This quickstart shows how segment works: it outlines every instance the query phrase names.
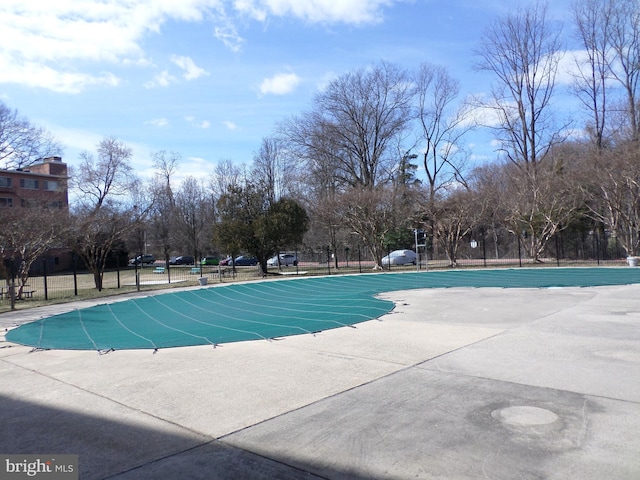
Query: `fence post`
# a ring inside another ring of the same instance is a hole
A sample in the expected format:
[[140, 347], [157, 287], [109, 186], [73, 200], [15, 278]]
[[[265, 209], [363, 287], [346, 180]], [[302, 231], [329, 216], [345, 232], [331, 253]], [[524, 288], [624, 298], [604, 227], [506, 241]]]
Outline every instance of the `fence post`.
[[485, 233], [484, 226], [481, 226], [482, 245], [483, 255], [483, 264], [486, 269], [487, 266], [486, 248], [485, 237]]
[[12, 311], [16, 309], [15, 303], [16, 301], [15, 277], [16, 273], [15, 272], [15, 265], [13, 260], [12, 259], [10, 271], [11, 282], [9, 286], [10, 306]]
[[[391, 263], [390, 250], [390, 245], [387, 245], [387, 249], [388, 267], [389, 271], [391, 271], [392, 261]], [[384, 265], [382, 265], [383, 271], [384, 269]]]
[[518, 241], [518, 253], [519, 263], [519, 267], [522, 267], [521, 247], [521, 240], [519, 235], [517, 235]]
[[328, 245], [326, 249], [327, 257], [327, 264], [328, 272], [329, 276], [331, 274], [331, 270], [330, 248]]
[[78, 297], [78, 293], [77, 272], [77, 256], [76, 252], [73, 252], [73, 260], [72, 258], [73, 264], [73, 270], [74, 290], [74, 295]]
[[358, 259], [359, 269], [359, 273], [362, 273], [361, 253], [360, 245], [358, 245]]
[[47, 260], [46, 256], [43, 260], [43, 271], [44, 291], [44, 296], [45, 300], [48, 300], [48, 291], [47, 270]]
[[16, 300], [15, 285], [15, 277], [13, 277], [9, 286], [9, 292], [11, 309], [12, 311], [16, 309], [15, 304]]
[[425, 272], [429, 270], [429, 259], [428, 244], [426, 232], [425, 231], [424, 250]]
[[[138, 269], [138, 257], [136, 256], [134, 264], [135, 280], [136, 287], [137, 291], [140, 291], [140, 279]], [[142, 258], [141, 255], [140, 258]]]

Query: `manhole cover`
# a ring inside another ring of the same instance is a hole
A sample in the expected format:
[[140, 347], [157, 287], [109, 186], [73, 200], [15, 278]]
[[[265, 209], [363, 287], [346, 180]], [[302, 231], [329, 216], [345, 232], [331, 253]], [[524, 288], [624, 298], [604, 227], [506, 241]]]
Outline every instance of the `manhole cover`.
[[531, 406], [513, 406], [502, 409], [496, 410], [491, 413], [492, 417], [506, 424], [521, 426], [528, 426], [545, 425], [550, 424], [558, 420], [558, 416], [550, 410]]

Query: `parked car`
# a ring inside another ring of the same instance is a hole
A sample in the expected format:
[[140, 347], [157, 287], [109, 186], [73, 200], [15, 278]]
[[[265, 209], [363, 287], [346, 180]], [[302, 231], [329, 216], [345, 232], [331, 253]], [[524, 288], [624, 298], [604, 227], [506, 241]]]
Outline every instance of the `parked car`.
[[233, 263], [237, 266], [253, 266], [257, 265], [258, 261], [257, 258], [242, 255], [237, 257], [236, 258]]
[[188, 255], [181, 255], [178, 257], [171, 257], [171, 260], [169, 260], [169, 265], [192, 265], [195, 263], [193, 257], [189, 257]]
[[151, 264], [155, 263], [155, 259], [154, 255], [150, 254], [146, 254], [144, 255], [140, 255], [132, 259], [131, 259], [129, 263], [133, 265], [140, 264]]
[[382, 265], [399, 265], [416, 264], [417, 256], [415, 252], [411, 250], [395, 250], [388, 255], [382, 258]]
[[202, 264], [200, 265], [213, 265], [215, 266], [219, 264], [219, 258], [214, 256], [208, 256], [202, 258], [200, 263]]
[[227, 256], [227, 257], [221, 260], [220, 259], [219, 265], [222, 266], [227, 266], [232, 264], [233, 259], [231, 256]]
[[[296, 255], [292, 254], [282, 254], [282, 252], [279, 256], [280, 260], [280, 265], [285, 266], [291, 266], [289, 265], [298, 266], [298, 261]], [[278, 266], [278, 256], [275, 256], [267, 260], [267, 266]]]

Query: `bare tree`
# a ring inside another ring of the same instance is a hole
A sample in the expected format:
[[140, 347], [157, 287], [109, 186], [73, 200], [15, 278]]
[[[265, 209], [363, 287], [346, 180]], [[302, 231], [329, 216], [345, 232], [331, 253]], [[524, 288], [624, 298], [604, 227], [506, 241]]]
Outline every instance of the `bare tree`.
[[[348, 234], [344, 230], [344, 225], [339, 212], [335, 207], [339, 195], [343, 188], [336, 174], [331, 158], [325, 160], [319, 158], [307, 160], [306, 165], [309, 169], [306, 173], [306, 192], [301, 198], [310, 214], [310, 225], [308, 237], [306, 243], [313, 248], [322, 249], [327, 246], [332, 252], [337, 252], [340, 244]], [[338, 255], [334, 255], [334, 265], [337, 269], [339, 265]]]
[[618, 240], [629, 256], [640, 254], [640, 158], [635, 142], [630, 142], [613, 150], [604, 152], [605, 162], [584, 162], [582, 185], [588, 197], [587, 206], [591, 217], [598, 222], [602, 222]]
[[470, 176], [471, 189], [475, 192], [475, 199], [479, 204], [481, 209], [484, 213], [480, 221], [489, 227], [488, 234], [492, 236], [493, 240], [494, 250], [493, 254], [495, 259], [501, 258], [498, 247], [499, 237], [499, 233], [504, 229], [503, 225], [505, 216], [506, 215], [500, 198], [506, 187], [504, 180], [503, 168], [499, 168], [497, 164], [483, 164], [474, 168]]
[[171, 199], [173, 198], [173, 194], [171, 184], [171, 180], [179, 167], [182, 157], [178, 152], [168, 152], [163, 150], [156, 152], [152, 155], [153, 159], [153, 166], [155, 170], [155, 175], [163, 186], [166, 195]]
[[245, 169], [244, 165], [239, 165], [228, 159], [219, 162], [215, 165], [214, 170], [209, 179], [209, 186], [212, 191], [214, 196], [218, 198], [229, 191], [230, 189], [240, 187], [245, 183], [246, 177]]
[[441, 198], [429, 203], [426, 212], [434, 221], [430, 224], [436, 241], [440, 243], [448, 258], [452, 268], [457, 266], [458, 251], [464, 237], [477, 225], [484, 214], [482, 202], [478, 201], [476, 193], [466, 188], [457, 188], [448, 192]]
[[393, 151], [390, 155], [389, 147], [405, 130], [410, 119], [411, 84], [406, 73], [390, 63], [382, 63], [369, 69], [363, 69], [346, 74], [331, 82], [327, 88], [316, 96], [311, 111], [285, 122], [281, 129], [284, 137], [296, 154], [311, 164], [308, 170], [317, 169], [316, 161], [329, 162], [333, 173], [344, 186], [374, 188], [378, 183], [387, 181], [397, 160]]
[[179, 166], [181, 159], [180, 153], [174, 152], [160, 151], [153, 154], [153, 163], [155, 170], [155, 175], [151, 185], [152, 194], [154, 198], [153, 208], [150, 213], [151, 225], [154, 236], [162, 247], [162, 251], [166, 266], [168, 266], [172, 247], [174, 243], [173, 226], [174, 221], [175, 201], [171, 181]]
[[122, 142], [113, 137], [107, 137], [100, 142], [97, 147], [97, 157], [89, 152], [84, 152], [80, 155], [81, 164], [72, 177], [72, 186], [79, 191], [81, 195], [79, 201], [83, 207], [88, 207], [92, 211], [98, 211], [109, 197], [122, 197], [130, 193], [137, 180], [133, 175], [130, 163], [133, 151]]
[[4, 168], [23, 168], [43, 158], [61, 154], [62, 148], [52, 135], [45, 130], [32, 124], [16, 110], [12, 110], [0, 100], [0, 162], [4, 162]]
[[175, 196], [175, 226], [178, 237], [178, 242], [196, 259], [200, 257], [211, 244], [213, 234], [214, 212], [202, 184], [195, 177], [189, 176], [185, 178]]
[[291, 185], [294, 178], [294, 166], [287, 161], [288, 157], [285, 154], [283, 146], [277, 138], [271, 137], [265, 137], [262, 141], [259, 151], [254, 156], [252, 168], [252, 178], [263, 184], [269, 198], [272, 203], [276, 201], [280, 198], [289, 194]]
[[461, 153], [461, 138], [474, 127], [469, 116], [469, 108], [466, 103], [456, 103], [460, 92], [459, 82], [452, 77], [444, 67], [425, 63], [419, 68], [416, 79], [417, 117], [421, 127], [421, 137], [426, 143], [423, 162], [428, 182], [428, 201], [433, 201], [439, 189], [456, 182], [464, 182], [465, 157]]
[[82, 162], [80, 168], [72, 178], [74, 186], [79, 194], [72, 217], [73, 223], [70, 239], [71, 246], [83, 260], [94, 276], [96, 288], [102, 291], [102, 282], [107, 261], [115, 244], [136, 228], [143, 221], [151, 207], [151, 203], [137, 205], [130, 201], [132, 192], [141, 192], [137, 178], [133, 175], [130, 161], [132, 154], [131, 149], [120, 141], [112, 137], [107, 137], [97, 145], [97, 156], [87, 152], [81, 155]]
[[[316, 96], [310, 111], [284, 122], [279, 129], [279, 134], [286, 143], [288, 155], [304, 163], [304, 168], [308, 210], [313, 213], [314, 241], [321, 237], [336, 252], [341, 238], [355, 231], [380, 264], [386, 230], [393, 227], [393, 223], [380, 224], [381, 217], [394, 215], [391, 211], [384, 211], [383, 186], [391, 181], [399, 160], [396, 147], [407, 131], [411, 118], [411, 105], [413, 90], [411, 79], [407, 73], [393, 64], [383, 63], [346, 74], [331, 82], [327, 88]], [[371, 212], [377, 218], [356, 218], [363, 209]], [[350, 233], [341, 236], [343, 229]], [[358, 199], [365, 203], [357, 204]]]
[[23, 291], [28, 281], [32, 265], [59, 240], [66, 225], [66, 219], [58, 212], [54, 213], [43, 205], [32, 205], [24, 208], [0, 209], [0, 224], [4, 225], [0, 230], [0, 258], [3, 262], [6, 259], [17, 265], [18, 289], [16, 293], [16, 298], [21, 300]]
[[333, 204], [336, 218], [340, 218], [343, 225], [358, 236], [375, 261], [377, 269], [382, 269], [382, 258], [386, 251], [386, 236], [395, 226], [394, 217], [398, 196], [396, 190], [388, 186], [381, 185], [373, 189], [364, 187], [350, 189], [336, 198]]
[[497, 80], [493, 86], [491, 103], [483, 104], [494, 111], [499, 120], [495, 128], [502, 143], [501, 150], [514, 168], [503, 170], [506, 175], [500, 199], [505, 215], [505, 225], [527, 246], [531, 258], [537, 261], [546, 244], [554, 233], [565, 226], [575, 213], [576, 203], [570, 177], [562, 172], [568, 168], [552, 156], [553, 148], [561, 142], [566, 125], [557, 126], [551, 103], [556, 85], [556, 76], [560, 54], [560, 25], [547, 19], [547, 6], [536, 3], [498, 20], [487, 30], [477, 53], [480, 58], [478, 67], [494, 74]]
[[634, 141], [640, 140], [640, 114], [638, 107], [640, 101], [638, 87], [640, 76], [640, 3], [636, 0], [610, 0], [612, 6], [608, 13], [610, 13], [609, 37], [609, 42], [613, 53], [608, 65], [611, 74], [623, 88], [626, 101], [624, 111], [628, 127], [628, 138]]
[[609, 67], [611, 63], [610, 42], [610, 33], [613, 4], [611, 0], [576, 0], [572, 6], [572, 10], [577, 31], [576, 35], [583, 48], [582, 55], [575, 58], [577, 72], [574, 77], [573, 90], [581, 101], [591, 117], [587, 127], [596, 148], [600, 151], [605, 145], [605, 137], [608, 125], [609, 93], [608, 81], [610, 78]]
[[493, 187], [498, 191], [498, 203], [500, 207], [502, 219], [509, 232], [515, 235], [524, 246], [530, 258], [535, 262], [541, 261], [540, 256], [553, 235], [567, 227], [576, 216], [577, 212], [584, 204], [584, 198], [577, 182], [575, 173], [571, 171], [571, 165], [562, 158], [552, 158], [554, 159], [538, 166], [535, 178], [529, 173], [509, 163], [502, 166], [499, 183]]
[[491, 101], [482, 105], [494, 111], [500, 121], [494, 127], [502, 144], [501, 150], [509, 160], [519, 167], [534, 173], [539, 163], [543, 161], [553, 146], [562, 140], [561, 133], [565, 126], [557, 127], [551, 106], [561, 48], [560, 37], [560, 26], [547, 18], [547, 7], [538, 3], [501, 18], [492, 24], [486, 31], [477, 52], [480, 59], [478, 67], [495, 75], [497, 81], [493, 84]]

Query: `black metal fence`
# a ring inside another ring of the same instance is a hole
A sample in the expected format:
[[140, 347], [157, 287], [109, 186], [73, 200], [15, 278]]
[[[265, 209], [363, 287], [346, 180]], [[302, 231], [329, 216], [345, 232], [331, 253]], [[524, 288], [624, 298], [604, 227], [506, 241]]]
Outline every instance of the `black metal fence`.
[[[560, 266], [584, 263], [597, 265], [603, 262], [608, 264], [625, 262], [626, 253], [616, 238], [601, 230], [596, 230], [573, 232], [560, 231], [549, 239], [541, 253], [535, 258], [528, 254], [528, 238], [523, 238], [502, 230], [495, 230], [479, 227], [461, 241], [457, 257], [458, 264], [473, 260], [476, 266], [481, 259], [483, 266], [491, 266], [497, 264], [518, 265], [518, 266], [535, 264]], [[443, 252], [438, 252], [436, 248], [429, 248], [429, 258], [441, 262], [450, 261]]]
[[[158, 261], [152, 265], [118, 267], [105, 271], [101, 292], [97, 291], [93, 275], [88, 272], [66, 272], [48, 273], [50, 260], [45, 257], [42, 270], [31, 277], [22, 288], [16, 283], [15, 294], [20, 308], [20, 302], [44, 302], [98, 297], [136, 291], [260, 279], [265, 277], [258, 266], [243, 267], [198, 265], [166, 266]], [[528, 256], [521, 240], [517, 236], [480, 227], [459, 242], [456, 257], [455, 268], [497, 268], [501, 267], [626, 265], [626, 254], [615, 238], [601, 231], [596, 231], [573, 233], [561, 232], [550, 239], [541, 255], [535, 260]], [[367, 250], [362, 245], [350, 245], [333, 250], [327, 247], [293, 250], [297, 258], [297, 265], [268, 267], [267, 275], [271, 277], [295, 275], [325, 275], [375, 272], [380, 270]], [[454, 268], [451, 260], [437, 242], [428, 239], [426, 246], [418, 246], [418, 259], [415, 265], [390, 265], [383, 263], [384, 271], [403, 271]], [[10, 301], [11, 278], [2, 278], [0, 282], [0, 311], [7, 311]], [[413, 250], [412, 246], [388, 245], [388, 253], [398, 248], [406, 247]]]

